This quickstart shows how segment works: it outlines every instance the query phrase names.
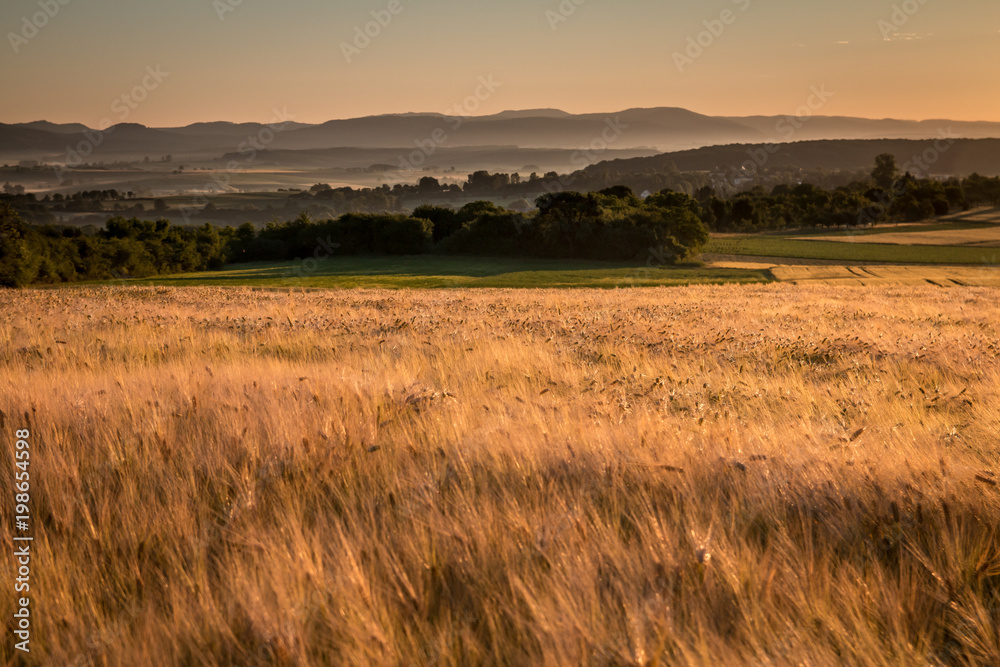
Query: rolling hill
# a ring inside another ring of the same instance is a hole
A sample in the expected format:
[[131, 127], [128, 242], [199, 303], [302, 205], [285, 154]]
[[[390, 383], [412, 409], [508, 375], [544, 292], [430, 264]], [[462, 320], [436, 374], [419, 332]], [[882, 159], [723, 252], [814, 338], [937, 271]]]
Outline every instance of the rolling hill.
[[[746, 165], [749, 170], [857, 171], [871, 169], [878, 154], [889, 153], [897, 157], [897, 166], [918, 175], [967, 175], [975, 172], [991, 176], [1000, 174], [1000, 139], [958, 139], [951, 142], [946, 141], [902, 139], [842, 140], [803, 141], [780, 144], [736, 144], [706, 147], [651, 156], [605, 161], [584, 169], [583, 173], [615, 172], [624, 174], [655, 171], [708, 172], [734, 173]], [[936, 159], [925, 160], [925, 151]]]
[[[508, 111], [492, 115], [463, 118], [431, 113], [414, 113], [335, 120], [316, 125], [290, 122], [274, 134], [265, 124], [213, 122], [170, 128], [151, 128], [131, 123], [118, 125], [102, 133], [100, 141], [88, 157], [88, 161], [132, 161], [169, 154], [184, 160], [213, 159], [242, 149], [252, 137], [267, 149], [289, 151], [338, 148], [415, 149], [418, 145], [440, 147], [515, 146], [520, 148], [576, 150], [637, 149], [678, 152], [708, 146], [785, 141], [844, 139], [928, 139], [949, 131], [955, 136], [971, 139], [1000, 137], [1000, 123], [976, 123], [941, 120], [919, 121], [833, 117], [815, 117], [794, 122], [788, 117], [712, 117], [677, 108], [631, 109], [610, 113], [572, 114], [554, 109]], [[0, 124], [0, 161], [35, 160], [57, 163], [65, 162], [69, 147], [77, 147], [96, 135], [81, 125], [38, 121], [18, 124]]]

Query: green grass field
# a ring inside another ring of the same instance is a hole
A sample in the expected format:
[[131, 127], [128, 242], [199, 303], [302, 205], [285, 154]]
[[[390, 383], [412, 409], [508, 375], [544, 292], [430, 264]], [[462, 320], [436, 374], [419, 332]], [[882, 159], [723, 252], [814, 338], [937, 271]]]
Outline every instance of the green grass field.
[[[761, 283], [784, 279], [765, 266], [736, 268], [717, 266], [646, 266], [639, 262], [474, 257], [425, 255], [401, 257], [338, 257], [325, 260], [230, 265], [223, 270], [100, 283], [175, 286], [243, 286], [267, 288], [392, 288], [620, 288], [735, 283]], [[805, 239], [773, 234], [713, 236], [703, 251], [707, 255], [720, 255], [831, 261], [853, 266], [885, 264], [936, 265], [989, 268], [1000, 265], [1000, 249], [954, 245], [896, 245], [877, 242], [880, 234], [900, 234], [900, 230], [916, 232], [956, 231], [956, 238], [944, 242], [957, 242], [961, 231], [985, 226], [977, 222], [958, 220], [948, 223], [899, 227], [893, 226], [853, 232], [823, 232], [826, 237], [843, 235], [843, 240]], [[821, 271], [816, 279], [830, 278]]]
[[772, 236], [726, 236], [712, 238], [704, 249], [705, 253], [715, 254], [757, 256], [841, 261], [851, 263], [893, 263], [975, 265], [995, 264], [1000, 256], [1000, 252], [994, 249], [953, 246], [908, 246], [857, 242], [799, 240]]
[[[916, 223], [885, 224], [880, 226], [849, 229], [832, 229], [820, 227], [761, 233], [765, 236], [787, 238], [820, 237], [838, 237], [846, 239], [861, 237], [917, 232], [957, 232], [997, 227], [1000, 223], [1000, 209], [981, 207], [947, 216]], [[877, 238], [871, 241], [877, 243]]]
[[341, 257], [315, 262], [287, 262], [233, 265], [220, 271], [174, 275], [135, 280], [104, 282], [110, 284], [181, 286], [201, 286], [205, 285], [304, 288], [554, 288], [612, 288], [767, 282], [772, 278], [767, 270], [684, 267], [647, 267], [637, 264], [576, 260], [526, 259], [435, 256], [408, 257]]
[[890, 225], [859, 229], [836, 229], [820, 228], [799, 230], [791, 234], [783, 232], [773, 234], [773, 236], [785, 237], [789, 236], [802, 237], [814, 236], [831, 237], [835, 236], [847, 238], [875, 236], [908, 232], [961, 231], [994, 227], [996, 224], [968, 221], [915, 224]]

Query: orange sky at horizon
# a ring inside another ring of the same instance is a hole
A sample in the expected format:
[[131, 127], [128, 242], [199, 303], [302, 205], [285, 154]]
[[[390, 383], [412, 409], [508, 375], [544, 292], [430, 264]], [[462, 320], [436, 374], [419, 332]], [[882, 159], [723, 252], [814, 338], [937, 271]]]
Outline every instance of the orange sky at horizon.
[[[1000, 121], [1000, 89], [992, 85], [992, 65], [1000, 55], [1000, 4], [989, 0], [956, 0], [946, 5], [927, 0], [849, 0], [821, 6], [788, 0], [719, 0], [664, 3], [652, 0], [624, 0], [613, 5], [592, 0], [485, 0], [473, 4], [456, 0], [349, 0], [334, 6], [315, 0], [290, 0], [280, 5], [259, 0], [180, 0], [156, 5], [125, 0], [8, 0], [0, 9], [7, 44], [0, 59], [0, 87], [18, 91], [0, 107], [0, 122], [81, 122], [95, 128], [103, 122], [133, 122], [162, 128], [216, 120], [268, 122], [279, 109], [306, 123], [392, 113], [461, 111], [468, 115], [487, 115], [510, 109], [555, 108], [572, 113], [609, 113], [635, 107], [679, 107], [710, 116], [794, 115], [817, 86], [832, 92], [817, 115], [916, 120]], [[483, 76], [498, 83], [489, 94], [475, 97]]]

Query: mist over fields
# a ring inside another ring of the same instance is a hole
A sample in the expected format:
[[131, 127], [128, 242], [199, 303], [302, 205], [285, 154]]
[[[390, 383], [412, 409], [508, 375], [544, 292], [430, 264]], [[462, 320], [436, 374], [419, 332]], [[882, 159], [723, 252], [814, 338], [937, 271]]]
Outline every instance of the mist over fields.
[[737, 170], [767, 146], [782, 143], [782, 149], [768, 149], [769, 168], [847, 171], [865, 169], [878, 153], [918, 154], [925, 149], [913, 141], [961, 140], [934, 167], [938, 174], [1000, 173], [997, 142], [971, 141], [1000, 137], [1000, 123], [938, 120], [916, 121], [819, 116], [712, 117], [677, 108], [652, 108], [600, 114], [572, 114], [553, 109], [509, 111], [487, 116], [464, 117], [425, 113], [372, 116], [311, 124], [299, 123], [279, 109], [267, 123], [204, 122], [181, 127], [155, 128], [132, 123], [112, 124], [103, 131], [77, 123], [59, 124], [43, 121], [0, 125], [0, 163], [23, 169], [4, 169], [3, 179], [30, 192], [67, 194], [83, 188], [113, 188], [158, 196], [216, 191], [214, 173], [227, 172], [227, 185], [232, 192], [304, 187], [320, 182], [341, 186], [374, 187], [384, 184], [414, 183], [427, 174], [448, 183], [464, 183], [467, 174], [480, 170], [517, 173], [526, 178], [532, 173], [570, 174], [585, 169], [639, 169], [694, 171]]

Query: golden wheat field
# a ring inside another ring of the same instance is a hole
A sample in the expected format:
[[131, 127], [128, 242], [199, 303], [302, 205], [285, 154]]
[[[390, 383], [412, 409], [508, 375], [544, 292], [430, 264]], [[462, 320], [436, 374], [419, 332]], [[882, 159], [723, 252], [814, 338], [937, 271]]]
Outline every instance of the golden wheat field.
[[[1000, 289], [885, 285], [869, 287], [777, 284], [604, 291], [340, 291], [297, 293], [214, 288], [97, 288], [0, 292], [0, 428], [5, 462], [14, 462], [15, 430], [31, 429], [32, 642], [26, 665], [327, 665], [994, 665], [1000, 663]], [[2, 502], [3, 569], [12, 572], [13, 504]], [[14, 595], [8, 581], [0, 598], [5, 638], [13, 632]], [[6, 665], [18, 661], [8, 640], [0, 651]]]
[[770, 269], [773, 276], [778, 280], [795, 284], [813, 283], [842, 286], [849, 285], [877, 286], [922, 285], [928, 284], [940, 287], [959, 286], [977, 286], [1000, 287], [1000, 273], [991, 267], [921, 266], [897, 266], [803, 265], [775, 265]]

